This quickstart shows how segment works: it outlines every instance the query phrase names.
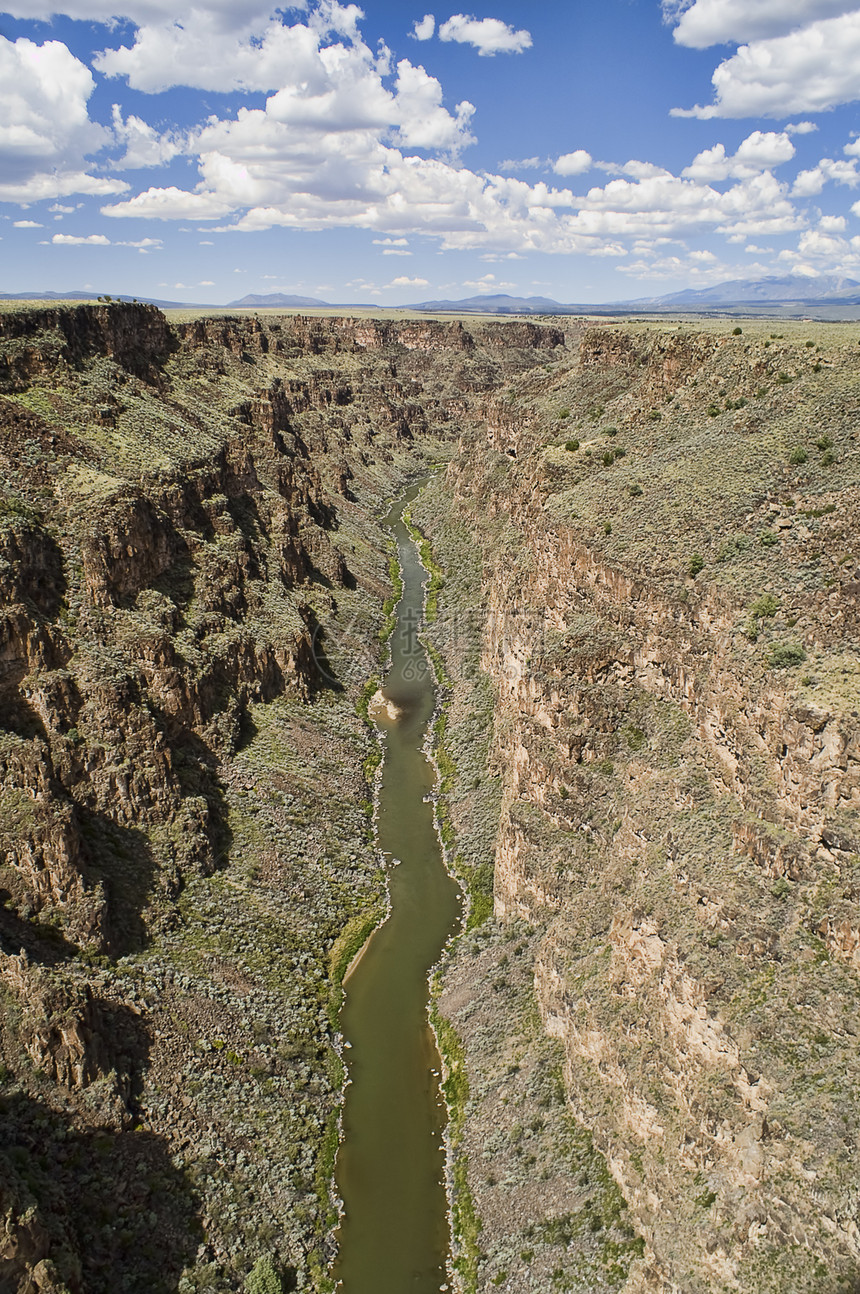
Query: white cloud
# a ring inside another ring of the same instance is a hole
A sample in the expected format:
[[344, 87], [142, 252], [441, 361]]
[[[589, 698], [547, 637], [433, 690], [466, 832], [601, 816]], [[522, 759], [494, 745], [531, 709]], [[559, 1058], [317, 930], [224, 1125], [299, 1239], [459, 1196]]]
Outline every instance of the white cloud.
[[63, 205], [59, 203], [54, 203], [49, 207], [49, 211], [64, 214], [72, 214], [76, 208], [73, 206]]
[[586, 150], [580, 149], [559, 156], [554, 163], [552, 168], [555, 173], [564, 176], [577, 175], [586, 172], [592, 168], [593, 160], [591, 156]]
[[410, 251], [399, 248], [390, 248], [390, 247], [383, 250], [382, 255], [387, 256], [411, 256], [414, 254]]
[[388, 285], [389, 287], [400, 286], [427, 286], [430, 281], [419, 277], [411, 278], [404, 276], [398, 276]]
[[51, 242], [55, 245], [77, 245], [100, 246], [108, 246], [112, 244], [106, 236], [99, 234], [95, 234], [88, 236], [81, 236], [56, 234], [52, 236]]
[[489, 273], [476, 280], [465, 280], [462, 285], [463, 287], [476, 289], [478, 293], [489, 294], [497, 293], [501, 290], [513, 288], [517, 286], [514, 282], [498, 281], [493, 273]]
[[804, 120], [799, 122], [786, 124], [784, 128], [785, 133], [789, 135], [803, 135], [815, 132], [820, 128], [817, 125], [809, 121]]
[[128, 188], [123, 182], [89, 174], [86, 158], [111, 143], [110, 131], [88, 119], [88, 102], [95, 85], [91, 72], [61, 42], [53, 40], [40, 45], [22, 37], [13, 43], [0, 35], [0, 201], [28, 202], [75, 193], [114, 195]]
[[795, 149], [786, 133], [755, 131], [742, 142], [733, 156], [728, 156], [721, 142], [698, 154], [691, 165], [683, 170], [682, 175], [709, 182], [716, 182], [732, 178], [745, 179], [791, 160], [795, 154]]
[[501, 20], [493, 18], [477, 19], [472, 16], [457, 14], [448, 19], [439, 27], [439, 38], [444, 41], [451, 41], [470, 44], [476, 48], [481, 56], [492, 56], [498, 53], [520, 53], [533, 45], [530, 33], [525, 28], [518, 31]]
[[813, 168], [798, 173], [792, 191], [794, 196], [799, 197], [815, 196], [821, 192], [828, 181], [854, 188], [860, 181], [860, 174], [857, 169], [858, 163], [856, 159], [847, 161], [824, 158]]
[[782, 36], [808, 25], [811, 21], [840, 16], [857, 9], [856, 0], [753, 0], [696, 0], [691, 4], [680, 3], [676, 0], [663, 0], [664, 13], [669, 21], [677, 23], [673, 38], [680, 44], [699, 49], [722, 43], [739, 43]]
[[847, 219], [843, 216], [830, 216], [822, 216], [819, 222], [819, 228], [824, 231], [830, 233], [844, 232], [847, 226]]
[[182, 151], [180, 141], [171, 134], [160, 134], [140, 118], [134, 115], [123, 118], [120, 105], [114, 103], [112, 111], [112, 120], [114, 136], [118, 142], [125, 145], [125, 153], [119, 160], [112, 162], [113, 169], [136, 169], [164, 165]]
[[220, 198], [214, 193], [184, 191], [174, 186], [163, 188], [150, 188], [133, 198], [120, 203], [102, 207], [102, 214], [113, 217], [128, 217], [171, 220], [189, 218], [206, 220], [222, 218], [234, 209], [234, 204]]
[[42, 223], [30, 220], [18, 220], [13, 222], [13, 226], [17, 228], [43, 228], [44, 226]]
[[502, 172], [511, 172], [525, 170], [534, 170], [541, 169], [545, 164], [544, 159], [538, 156], [522, 159], [506, 159], [499, 164], [499, 170]]
[[[853, 5], [853, 12], [813, 22], [790, 34], [756, 41], [741, 46], [733, 56], [719, 65], [713, 74], [716, 101], [711, 105], [672, 110], [673, 115], [700, 117], [788, 116], [800, 112], [820, 112], [860, 98], [860, 11]], [[804, 8], [811, 14], [821, 6], [804, 1]]]
[[416, 20], [411, 35], [416, 39], [420, 41], [426, 41], [432, 38], [435, 32], [435, 17], [431, 14], [427, 14], [420, 20]]
[[408, 240], [405, 238], [390, 238], [377, 239], [372, 239], [373, 245], [392, 247], [404, 247], [408, 246]]

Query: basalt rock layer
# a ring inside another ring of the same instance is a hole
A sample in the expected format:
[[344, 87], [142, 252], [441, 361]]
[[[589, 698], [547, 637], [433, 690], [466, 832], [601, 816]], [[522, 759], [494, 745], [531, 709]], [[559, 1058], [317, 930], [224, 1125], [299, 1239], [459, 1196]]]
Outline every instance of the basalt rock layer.
[[388, 590], [386, 540], [375, 517], [384, 498], [449, 446], [490, 389], [558, 351], [564, 336], [529, 324], [467, 329], [456, 323], [250, 317], [170, 321], [153, 307], [110, 304], [0, 314], [0, 888], [0, 1037], [2, 1041], [0, 1286], [11, 1291], [238, 1291], [258, 1254], [272, 1253], [290, 1288], [320, 1288], [332, 1253], [331, 1172], [342, 1074], [336, 1048], [336, 1009], [342, 970], [384, 903], [384, 879], [367, 831], [369, 733], [360, 712], [361, 689], [378, 666], [380, 605]]

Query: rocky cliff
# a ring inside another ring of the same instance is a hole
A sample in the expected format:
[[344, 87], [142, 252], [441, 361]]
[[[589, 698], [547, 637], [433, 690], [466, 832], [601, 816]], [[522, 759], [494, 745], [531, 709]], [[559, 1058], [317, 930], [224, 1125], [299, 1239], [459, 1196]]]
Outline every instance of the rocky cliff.
[[[533, 983], [544, 1031], [561, 1045], [567, 1101], [605, 1156], [646, 1247], [625, 1288], [670, 1291], [821, 1291], [853, 1288], [860, 1276], [856, 1171], [857, 1000], [860, 838], [857, 507], [860, 470], [855, 413], [860, 371], [855, 332], [797, 329], [779, 338], [761, 326], [688, 333], [640, 326], [583, 329], [573, 361], [530, 373], [484, 403], [485, 426], [465, 436], [444, 483], [417, 511], [446, 560], [454, 535], [477, 535], [483, 551], [478, 646], [494, 685], [493, 738], [480, 779], [499, 778], [499, 827], [464, 864], [471, 878], [492, 857], [495, 923], [455, 957], [440, 1004], [461, 1032], [476, 1099], [463, 1144], [471, 1190], [485, 1227], [478, 1288], [528, 1289], [541, 1255], [516, 1153], [505, 1190], [487, 1155], [512, 1090], [502, 1025], [489, 1026], [480, 993], [465, 989], [493, 962], [502, 1019], [514, 988], [510, 940], [533, 951]], [[464, 688], [475, 687], [463, 644], [463, 592], [454, 588], [438, 638]], [[566, 1289], [611, 1286], [611, 1252], [590, 1273], [561, 1253]], [[475, 791], [453, 776], [452, 811], [463, 840], [476, 839]], [[588, 1229], [587, 1200], [552, 1204], [572, 1236]]]
[[486, 392], [557, 351], [564, 338], [552, 329], [365, 320], [217, 318], [171, 323], [153, 307], [114, 304], [0, 314], [0, 888], [0, 1075], [3, 1289], [71, 1292], [239, 1289], [258, 1254], [272, 1253], [292, 1288], [322, 1288], [332, 1248], [331, 1172], [342, 1073], [336, 1050], [336, 1008], [345, 955], [381, 910], [384, 881], [367, 833], [365, 763], [370, 739], [356, 703], [379, 662], [378, 629], [389, 555], [376, 516], [381, 502], [431, 458], [444, 456]]

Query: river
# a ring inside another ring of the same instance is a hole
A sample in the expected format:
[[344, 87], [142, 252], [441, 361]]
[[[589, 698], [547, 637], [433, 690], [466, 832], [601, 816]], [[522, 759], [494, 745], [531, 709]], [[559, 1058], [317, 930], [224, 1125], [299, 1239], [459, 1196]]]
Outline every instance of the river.
[[428, 974], [462, 919], [462, 893], [445, 868], [429, 799], [436, 785], [435, 772], [422, 749], [436, 700], [435, 679], [418, 636], [427, 576], [401, 513], [421, 489], [418, 483], [396, 501], [385, 519], [396, 541], [404, 585], [391, 642], [391, 666], [381, 692], [387, 705], [376, 704], [371, 712], [382, 732], [384, 751], [378, 809], [378, 842], [388, 862], [391, 915], [374, 933], [346, 980], [340, 1027], [349, 1046], [345, 1053], [349, 1078], [335, 1178], [345, 1209], [338, 1235], [339, 1256], [335, 1272], [341, 1294], [435, 1294], [448, 1287], [447, 1260], [450, 1246], [443, 1137], [446, 1120], [439, 1082], [440, 1059], [428, 1018]]

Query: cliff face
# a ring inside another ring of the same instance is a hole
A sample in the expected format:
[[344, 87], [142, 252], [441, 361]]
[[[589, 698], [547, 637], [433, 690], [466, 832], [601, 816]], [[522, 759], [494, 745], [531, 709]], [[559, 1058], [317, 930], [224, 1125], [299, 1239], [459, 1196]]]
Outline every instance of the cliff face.
[[[452, 440], [455, 424], [506, 372], [521, 372], [564, 343], [552, 330], [330, 319], [203, 319], [173, 326], [153, 307], [106, 305], [0, 314], [0, 779], [0, 955], [4, 1248], [11, 1289], [144, 1290], [209, 1287], [239, 1289], [257, 1253], [272, 1249], [301, 1289], [321, 1282], [331, 1247], [330, 1159], [340, 1077], [333, 1041], [341, 947], [381, 909], [382, 878], [366, 832], [363, 765], [368, 739], [355, 702], [377, 663], [379, 603], [386, 592], [387, 552], [374, 515], [383, 499]], [[41, 1157], [29, 1177], [24, 1169], [38, 1142]], [[96, 1153], [98, 1173], [80, 1168]]]
[[[488, 767], [501, 777], [502, 814], [495, 849], [495, 915], [502, 929], [527, 923], [542, 933], [534, 958], [534, 986], [545, 1030], [563, 1045], [568, 1100], [605, 1155], [648, 1248], [629, 1286], [677, 1291], [842, 1290], [859, 1278], [854, 1094], [860, 1066], [854, 1008], [858, 987], [860, 754], [856, 529], [860, 467], [852, 413], [860, 380], [854, 336], [774, 338], [745, 324], [744, 335], [667, 333], [643, 327], [584, 331], [575, 363], [532, 373], [485, 403], [486, 430], [464, 440], [447, 474], [456, 523], [484, 536], [483, 664], [496, 683], [495, 734]], [[498, 1207], [471, 1164], [480, 1210]], [[468, 954], [460, 950], [453, 982], [469, 979]], [[485, 1060], [476, 1037], [472, 1059], [476, 1074]]]

